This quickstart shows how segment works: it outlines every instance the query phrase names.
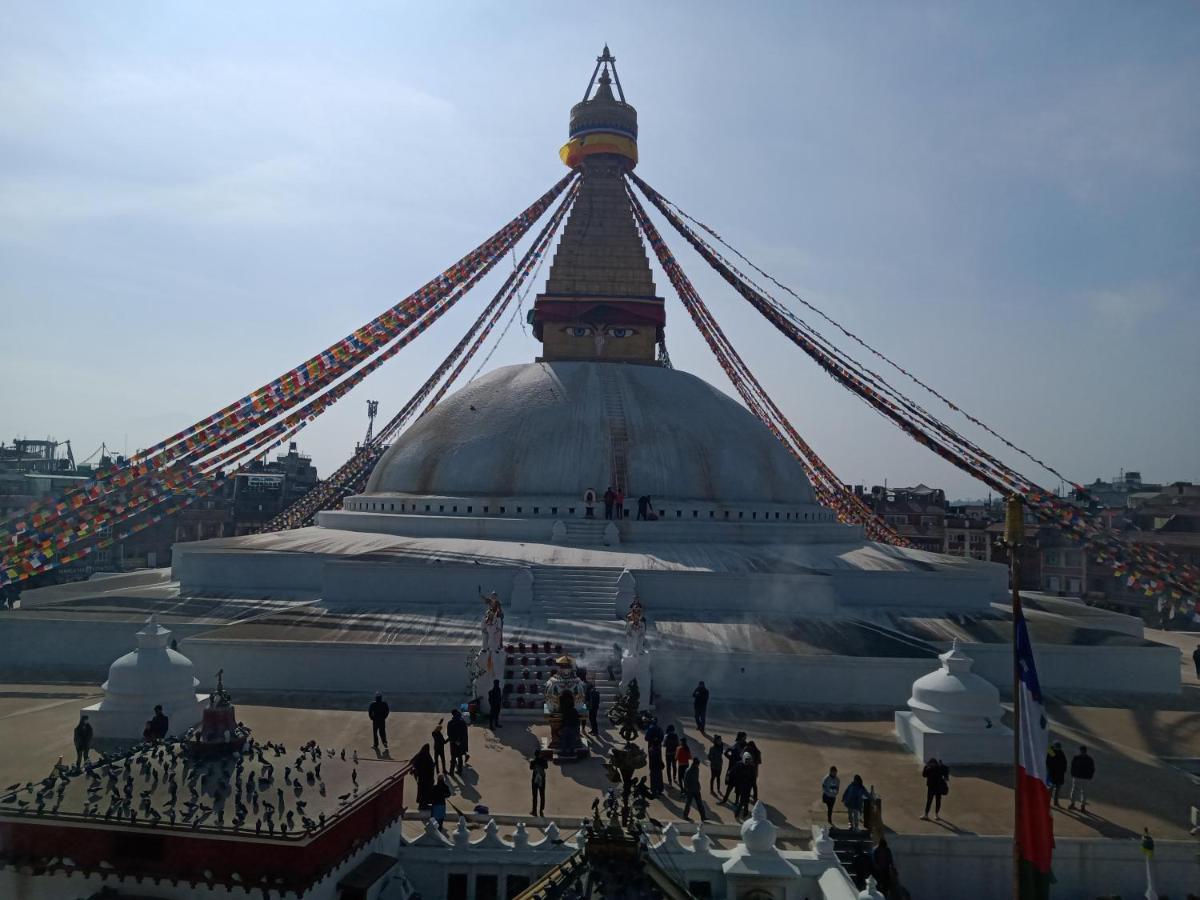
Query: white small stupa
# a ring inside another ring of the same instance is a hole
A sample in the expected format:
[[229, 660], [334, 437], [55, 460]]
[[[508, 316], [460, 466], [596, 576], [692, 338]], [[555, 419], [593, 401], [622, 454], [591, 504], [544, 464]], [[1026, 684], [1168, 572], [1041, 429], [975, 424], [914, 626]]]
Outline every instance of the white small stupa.
[[971, 671], [973, 660], [959, 649], [955, 640], [949, 651], [940, 655], [941, 668], [915, 680], [908, 704], [909, 710], [895, 712], [895, 729], [898, 737], [922, 763], [933, 757], [952, 765], [1010, 764], [1013, 750], [1011, 730], [1001, 724], [1002, 709], [996, 687]]
[[137, 648], [111, 664], [107, 681], [102, 686], [105, 693], [103, 700], [82, 710], [88, 717], [97, 741], [141, 741], [146, 721], [153, 717], [155, 705], [161, 705], [169, 720], [170, 735], [180, 735], [200, 722], [207, 695], [197, 694], [193, 663], [185, 656], [169, 647], [171, 632], [158, 624], [152, 615], [142, 630], [137, 633]]

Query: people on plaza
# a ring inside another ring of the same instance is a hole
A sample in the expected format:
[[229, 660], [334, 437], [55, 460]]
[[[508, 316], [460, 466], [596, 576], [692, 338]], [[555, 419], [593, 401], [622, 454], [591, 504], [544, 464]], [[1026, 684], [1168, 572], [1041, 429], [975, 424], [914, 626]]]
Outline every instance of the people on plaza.
[[498, 679], [493, 679], [492, 686], [488, 692], [487, 696], [489, 707], [489, 727], [493, 729], [500, 727], [500, 716], [503, 700], [503, 693]]
[[645, 738], [647, 749], [649, 772], [649, 784], [651, 796], [656, 798], [662, 794], [663, 790], [664, 756], [664, 742], [665, 738], [662, 728], [658, 725], [657, 720], [653, 720], [645, 733]]
[[1200, 678], [1200, 645], [1199, 643], [1193, 651], [1192, 658], [1195, 666], [1197, 678]]
[[153, 740], [160, 741], [166, 738], [169, 732], [169, 717], [164, 713], [162, 705], [156, 705], [154, 708], [154, 715], [150, 721], [151, 731], [151, 736]]
[[653, 513], [652, 500], [649, 495], [644, 495], [638, 498], [637, 505], [637, 519], [648, 521], [656, 518]]
[[431, 735], [433, 743], [433, 756], [435, 763], [435, 770], [444, 773], [448, 773], [445, 751], [447, 740], [443, 731], [443, 721], [439, 720], [435, 726]]
[[594, 509], [596, 502], [596, 492], [594, 488], [586, 488], [583, 498], [585, 510], [585, 517], [590, 518], [594, 518]]
[[435, 782], [435, 773], [433, 760], [428, 743], [425, 743], [411, 760], [412, 774], [417, 783], [417, 804], [419, 809], [429, 809], [433, 801], [433, 790]]
[[753, 776], [751, 792], [751, 798], [752, 802], [758, 802], [758, 775], [762, 762], [762, 756], [761, 752], [754, 741], [752, 740], [746, 742], [746, 752], [751, 755], [753, 768]]
[[89, 723], [87, 714], [81, 714], [80, 719], [73, 732], [73, 738], [76, 751], [76, 768], [81, 768], [84, 763], [88, 761], [93, 735], [93, 726]]
[[544, 816], [545, 800], [545, 791], [548, 765], [547, 761], [542, 753], [535, 751], [529, 763], [531, 774], [531, 791], [532, 797], [531, 816]]
[[709, 691], [701, 679], [693, 692], [693, 703], [695, 724], [698, 730], [703, 734], [705, 730], [707, 708], [709, 700]]
[[447, 801], [452, 794], [452, 789], [445, 774], [438, 774], [431, 792], [431, 817], [437, 824], [439, 831], [444, 830], [443, 826], [445, 818]]
[[373, 748], [378, 752], [381, 742], [384, 749], [388, 747], [386, 731], [386, 720], [390, 711], [388, 704], [384, 701], [382, 693], [376, 693], [374, 700], [368, 707], [368, 714], [372, 727], [372, 734]]
[[1071, 761], [1070, 772], [1072, 781], [1071, 786], [1069, 809], [1075, 809], [1078, 800], [1080, 812], [1086, 812], [1087, 806], [1087, 791], [1095, 774], [1095, 759], [1088, 754], [1087, 746], [1080, 746], [1079, 752]]
[[725, 749], [722, 739], [720, 735], [714, 735], [707, 754], [710, 770], [709, 786], [710, 792], [713, 796], [718, 796], [720, 791]]
[[869, 793], [864, 784], [861, 775], [855, 774], [852, 780], [843, 793], [842, 801], [847, 810], [849, 818], [851, 831], [858, 831], [862, 830], [863, 815], [866, 803], [869, 798]]
[[887, 898], [896, 880], [897, 872], [894, 857], [885, 837], [881, 836], [877, 844], [871, 853], [871, 867], [879, 892]]
[[619, 520], [624, 518], [624, 508], [625, 496], [624, 491], [619, 487], [614, 488], [614, 517]]
[[678, 785], [682, 788], [684, 776], [693, 758], [693, 755], [686, 737], [681, 737], [679, 743], [676, 753], [676, 772]]
[[753, 789], [755, 775], [754, 770], [753, 758], [749, 752], [744, 752], [739, 762], [735, 765], [731, 774], [731, 779], [735, 797], [734, 815], [739, 818], [743, 818], [749, 815], [751, 793]]
[[688, 818], [692, 805], [695, 804], [701, 821], [705, 821], [707, 817], [702, 798], [700, 775], [700, 758], [693, 758], [687, 768], [682, 779], [682, 787], [685, 804], [682, 817]]
[[605, 509], [605, 519], [610, 521], [613, 517], [613, 512], [616, 495], [611, 484], [606, 490], [603, 496], [603, 500]]
[[452, 711], [450, 722], [447, 725], [447, 736], [450, 749], [450, 774], [462, 774], [465, 762], [469, 756], [468, 749], [468, 724], [462, 717], [460, 710], [456, 709]]
[[840, 782], [837, 767], [830, 767], [829, 773], [823, 780], [821, 786], [822, 801], [827, 810], [827, 822], [832, 828], [832, 815], [840, 790]]
[[936, 820], [941, 820], [940, 812], [942, 804], [942, 798], [949, 793], [949, 779], [950, 775], [948, 766], [937, 758], [931, 757], [922, 770], [922, 776], [925, 780], [927, 791], [924, 813], [921, 818], [928, 821], [930, 809], [934, 808]]
[[1052, 801], [1055, 806], [1060, 806], [1060, 797], [1068, 769], [1068, 762], [1060, 742], [1055, 741], [1048, 750], [1046, 763], [1047, 769], [1047, 781], [1050, 791]]
[[601, 702], [601, 697], [598, 689], [594, 683], [589, 683], [587, 690], [586, 703], [588, 711], [588, 727], [593, 737], [598, 737], [599, 731], [598, 725]]
[[677, 753], [679, 746], [679, 738], [674, 725], [668, 725], [663, 740], [663, 748], [666, 764], [666, 775], [667, 783], [672, 785], [676, 783], [678, 775], [677, 770]]
[[728, 764], [725, 775], [725, 790], [721, 802], [724, 803], [728, 801], [733, 790], [733, 778], [734, 770], [740, 763], [746, 747], [746, 732], [740, 730], [736, 735], [733, 744], [725, 753]]

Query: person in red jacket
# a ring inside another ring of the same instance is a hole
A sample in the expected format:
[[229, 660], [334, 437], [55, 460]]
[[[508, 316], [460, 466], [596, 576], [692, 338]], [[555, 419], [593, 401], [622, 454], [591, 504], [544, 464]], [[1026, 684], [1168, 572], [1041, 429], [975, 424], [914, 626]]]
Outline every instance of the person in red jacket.
[[684, 776], [687, 771], [692, 759], [692, 752], [688, 744], [686, 737], [681, 737], [679, 745], [676, 751], [676, 771], [679, 785], [682, 789], [684, 782]]

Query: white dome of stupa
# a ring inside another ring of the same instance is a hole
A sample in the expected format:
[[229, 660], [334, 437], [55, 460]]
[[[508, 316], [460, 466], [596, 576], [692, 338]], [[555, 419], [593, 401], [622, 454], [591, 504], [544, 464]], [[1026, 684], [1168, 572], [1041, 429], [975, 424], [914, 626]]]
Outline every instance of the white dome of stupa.
[[931, 728], [941, 730], [985, 730], [1000, 722], [1002, 711], [997, 688], [980, 676], [970, 671], [974, 661], [959, 649], [956, 640], [949, 650], [939, 656], [941, 667], [915, 681], [907, 705], [920, 720]]
[[603, 492], [612, 475], [615, 432], [623, 435], [629, 495], [716, 503], [814, 505], [814, 493], [800, 464], [751, 412], [695, 375], [655, 365], [576, 361], [554, 361], [508, 366], [491, 371], [445, 399], [414, 423], [382, 457], [369, 479], [364, 495], [391, 494], [452, 497], [507, 496], [581, 496], [589, 486]]
[[185, 656], [169, 647], [171, 632], [157, 623], [153, 615], [136, 635], [137, 648], [111, 663], [108, 678], [102, 686], [106, 696], [101, 702], [85, 709], [97, 738], [140, 739], [145, 722], [154, 715], [154, 706], [161, 705], [170, 722], [170, 734], [181, 734], [199, 721], [204, 698], [196, 693], [199, 682], [195, 676], [193, 663]]

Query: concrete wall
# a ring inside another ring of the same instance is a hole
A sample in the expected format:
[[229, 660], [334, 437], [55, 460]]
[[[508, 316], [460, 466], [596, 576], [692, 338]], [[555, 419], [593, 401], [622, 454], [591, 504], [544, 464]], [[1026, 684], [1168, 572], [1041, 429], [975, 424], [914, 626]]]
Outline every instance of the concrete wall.
[[[928, 659], [880, 658], [858, 658], [835, 656], [801, 656], [761, 653], [703, 653], [688, 651], [652, 651], [653, 685], [658, 695], [675, 700], [689, 699], [698, 681], [703, 680], [715, 696], [725, 701], [774, 699], [782, 703], [796, 703], [821, 706], [863, 706], [903, 708], [910, 694], [913, 681], [935, 668]], [[787, 696], [773, 696], [779, 685], [790, 685], [793, 691]]]
[[[77, 620], [6, 617], [0, 627], [0, 670], [10, 678], [23, 672], [37, 673], [39, 677], [96, 683], [97, 687], [107, 678], [109, 666], [118, 658], [136, 648], [135, 633], [144, 627], [142, 623], [87, 620]], [[213, 629], [211, 624], [170, 624], [170, 629], [174, 638], [182, 643], [186, 637]]]
[[319, 590], [321, 571], [327, 557], [308, 553], [225, 551], [196, 548], [184, 542], [173, 547], [172, 577], [180, 582], [182, 591], [230, 593], [243, 597], [264, 596], [283, 598], [311, 599]]
[[327, 604], [386, 603], [397, 606], [416, 605], [427, 606], [436, 605], [438, 611], [482, 613], [483, 608], [478, 592], [496, 591], [504, 605], [509, 604], [514, 576], [520, 567], [444, 564], [404, 565], [382, 562], [330, 561], [321, 570], [321, 598]]
[[[915, 898], [970, 897], [974, 900], [1007, 900], [1011, 899], [1012, 843], [1008, 836], [940, 836], [888, 835], [902, 882]], [[1117, 895], [1128, 898], [1143, 897], [1146, 887], [1146, 867], [1138, 840], [1084, 839], [1057, 837], [1052, 867], [1057, 881], [1051, 892], [1054, 897], [1083, 898]], [[1155, 840], [1154, 879], [1158, 894], [1180, 899], [1200, 888], [1200, 865], [1195, 842]]]
[[840, 601], [844, 605], [909, 610], [932, 609], [953, 609], [957, 612], [990, 611], [992, 602], [1003, 598], [1007, 589], [1007, 575], [1004, 567], [997, 564], [979, 564], [969, 572], [958, 574], [942, 571], [891, 572], [852, 570], [838, 571], [831, 575]]
[[712, 611], [723, 614], [753, 612], [795, 615], [831, 616], [836, 614], [837, 604], [833, 579], [822, 575], [746, 574], [644, 570], [633, 571], [637, 594], [655, 615], [677, 619], [698, 618]]
[[[1178, 648], [1166, 646], [1103, 646], [1047, 645], [1035, 645], [1035, 657], [1039, 679], [1043, 687], [1051, 691], [1085, 690], [1161, 694], [1179, 694], [1181, 690], [1180, 666], [1181, 653]], [[1012, 678], [1012, 650], [1009, 644], [960, 644], [960, 648], [975, 661], [972, 670], [994, 684], [1006, 696], [1011, 696]], [[939, 643], [939, 652], [949, 649], [949, 643]]]
[[206, 638], [190, 641], [181, 648], [201, 672], [214, 672], [223, 667], [226, 683], [253, 686], [254, 691], [337, 692], [356, 692], [368, 697], [376, 690], [391, 695], [441, 693], [460, 694], [465, 700], [467, 684], [466, 664], [469, 648], [464, 646], [383, 645], [230, 640]]

